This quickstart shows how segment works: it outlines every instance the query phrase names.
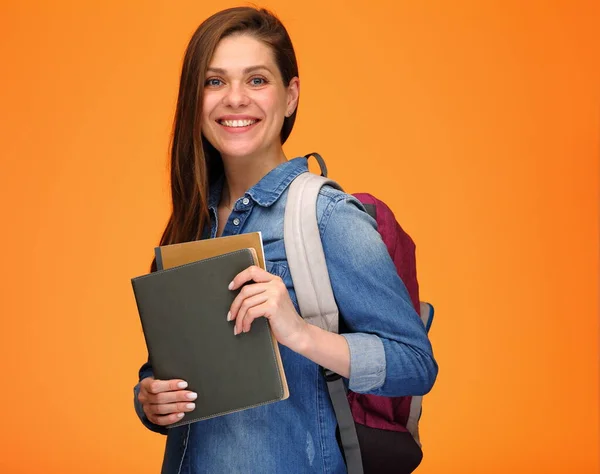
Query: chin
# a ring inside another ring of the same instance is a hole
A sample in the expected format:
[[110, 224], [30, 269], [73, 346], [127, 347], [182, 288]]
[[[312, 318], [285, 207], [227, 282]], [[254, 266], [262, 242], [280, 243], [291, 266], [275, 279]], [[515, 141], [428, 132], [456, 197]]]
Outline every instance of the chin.
[[241, 158], [255, 154], [260, 151], [259, 147], [255, 145], [249, 144], [230, 144], [223, 146], [219, 146], [218, 150], [222, 156]]

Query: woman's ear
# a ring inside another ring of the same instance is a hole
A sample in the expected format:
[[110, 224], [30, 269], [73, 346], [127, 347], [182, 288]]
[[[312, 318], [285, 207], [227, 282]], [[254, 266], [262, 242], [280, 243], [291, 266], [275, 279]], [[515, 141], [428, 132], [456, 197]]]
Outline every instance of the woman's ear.
[[287, 88], [287, 101], [286, 116], [288, 117], [292, 115], [296, 109], [298, 103], [300, 82], [298, 76], [291, 79], [289, 84]]

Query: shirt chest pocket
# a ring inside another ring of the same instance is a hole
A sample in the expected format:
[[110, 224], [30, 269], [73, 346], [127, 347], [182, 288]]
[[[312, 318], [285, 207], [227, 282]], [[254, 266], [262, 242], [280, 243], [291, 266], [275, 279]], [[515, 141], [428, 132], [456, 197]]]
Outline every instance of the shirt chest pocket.
[[276, 262], [265, 260], [266, 270], [270, 273], [281, 278], [281, 279], [285, 281], [288, 274], [288, 268], [286, 264], [282, 262]]
[[292, 302], [297, 312], [300, 312], [295, 292], [287, 264], [287, 262], [274, 262], [266, 260], [265, 262], [266, 266], [268, 272], [281, 278], [285, 284], [287, 288]]

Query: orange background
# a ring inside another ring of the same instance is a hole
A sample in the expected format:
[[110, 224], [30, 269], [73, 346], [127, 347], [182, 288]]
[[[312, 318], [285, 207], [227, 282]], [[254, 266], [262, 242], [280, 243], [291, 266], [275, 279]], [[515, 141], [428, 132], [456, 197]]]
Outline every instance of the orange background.
[[[598, 236], [600, 96], [600, 17], [596, 1], [462, 1], [458, 2], [275, 0], [262, 3], [276, 11], [290, 31], [299, 58], [302, 86], [298, 123], [285, 149], [290, 157], [318, 150], [327, 160], [331, 176], [351, 192], [370, 191], [388, 202], [417, 244], [421, 296], [435, 304], [437, 316], [431, 334], [440, 368], [437, 384], [425, 400], [422, 428], [425, 457], [418, 473], [598, 473], [598, 388]], [[235, 3], [188, 1], [125, 1], [84, 2], [28, 0], [1, 4], [0, 140], [3, 178], [1, 193], [3, 263], [0, 346], [3, 371], [0, 473], [107, 473], [158, 472], [165, 439], [144, 429], [134, 414], [131, 391], [146, 351], [129, 279], [146, 272], [169, 211], [166, 156], [183, 50], [197, 25], [211, 13]]]

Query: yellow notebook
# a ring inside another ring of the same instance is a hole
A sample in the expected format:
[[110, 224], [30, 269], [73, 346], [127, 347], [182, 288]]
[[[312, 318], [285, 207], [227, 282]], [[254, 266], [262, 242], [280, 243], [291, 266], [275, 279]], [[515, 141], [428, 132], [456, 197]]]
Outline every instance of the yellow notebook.
[[262, 269], [266, 269], [262, 236], [260, 232], [255, 232], [222, 237], [193, 241], [163, 246], [155, 248], [155, 252], [157, 269], [165, 269], [191, 262], [209, 258], [245, 248], [253, 248], [256, 252], [258, 260], [258, 264]]

